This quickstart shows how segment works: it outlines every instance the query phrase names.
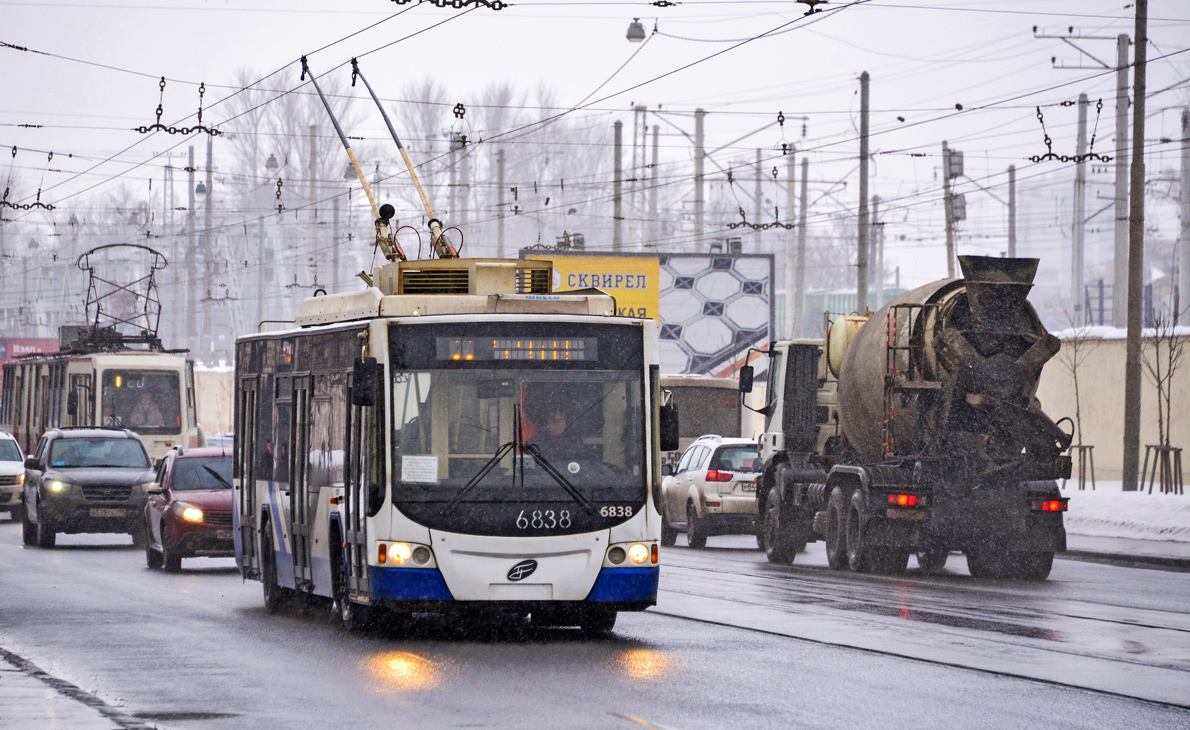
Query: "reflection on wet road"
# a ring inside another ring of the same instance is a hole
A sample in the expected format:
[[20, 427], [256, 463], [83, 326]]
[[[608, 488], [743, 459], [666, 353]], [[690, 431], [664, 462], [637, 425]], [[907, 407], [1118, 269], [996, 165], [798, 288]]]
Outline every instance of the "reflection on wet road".
[[789, 566], [768, 564], [749, 538], [718, 538], [704, 551], [680, 547], [667, 551], [659, 611], [673, 615], [854, 647], [1190, 706], [1190, 581], [1180, 574], [1059, 561], [1048, 582], [982, 581], [968, 576], [962, 556], [954, 555], [943, 574], [929, 577], [912, 569], [902, 577], [866, 576], [828, 570], [821, 544], [812, 545]]

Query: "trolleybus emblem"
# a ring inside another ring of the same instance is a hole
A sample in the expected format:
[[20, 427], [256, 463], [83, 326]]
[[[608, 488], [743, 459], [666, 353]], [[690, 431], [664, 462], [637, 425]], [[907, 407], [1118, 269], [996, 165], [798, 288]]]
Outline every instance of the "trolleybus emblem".
[[533, 573], [537, 567], [537, 561], [532, 559], [519, 562], [510, 569], [507, 574], [508, 581], [518, 581], [527, 577]]

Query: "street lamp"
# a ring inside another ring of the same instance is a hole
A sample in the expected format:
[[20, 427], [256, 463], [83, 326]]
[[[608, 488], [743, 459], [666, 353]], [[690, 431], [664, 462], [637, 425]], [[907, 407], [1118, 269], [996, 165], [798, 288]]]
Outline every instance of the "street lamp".
[[279, 164], [274, 154], [270, 154], [265, 164], [266, 171], [271, 175], [274, 172], [279, 168]]
[[628, 41], [635, 43], [643, 42], [645, 38], [645, 31], [643, 25], [638, 18], [634, 18], [633, 22], [629, 26], [626, 37]]

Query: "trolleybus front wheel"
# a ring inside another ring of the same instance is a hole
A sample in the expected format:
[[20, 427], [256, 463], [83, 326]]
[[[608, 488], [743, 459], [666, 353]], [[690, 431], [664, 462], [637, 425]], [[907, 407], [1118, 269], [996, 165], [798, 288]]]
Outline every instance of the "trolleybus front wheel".
[[261, 559], [264, 606], [267, 613], [276, 614], [282, 611], [287, 607], [288, 599], [285, 589], [278, 584], [271, 523], [266, 522], [261, 533]]

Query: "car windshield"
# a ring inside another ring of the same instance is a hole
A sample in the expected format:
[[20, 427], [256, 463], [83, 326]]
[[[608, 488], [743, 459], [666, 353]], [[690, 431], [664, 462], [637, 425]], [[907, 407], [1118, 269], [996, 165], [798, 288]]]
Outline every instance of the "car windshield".
[[175, 434], [181, 432], [179, 373], [165, 370], [106, 370], [103, 376], [102, 405], [103, 425], [130, 429], [140, 434]]
[[8, 440], [4, 440], [0, 442], [0, 461], [21, 461], [21, 456], [19, 450], [15, 441]]
[[175, 462], [170, 488], [176, 490], [194, 490], [227, 489], [231, 488], [232, 472], [232, 457], [213, 457], [200, 457], [180, 458]]
[[56, 468], [116, 467], [149, 469], [149, 460], [140, 442], [130, 438], [68, 438], [55, 440], [50, 448], [49, 467]]
[[740, 445], [738, 446], [725, 446], [719, 450], [713, 463], [712, 468], [725, 471], [746, 472], [760, 471], [756, 467], [760, 457], [758, 445]]

